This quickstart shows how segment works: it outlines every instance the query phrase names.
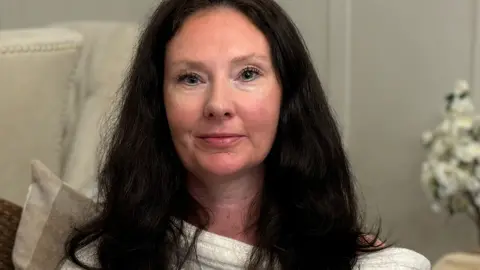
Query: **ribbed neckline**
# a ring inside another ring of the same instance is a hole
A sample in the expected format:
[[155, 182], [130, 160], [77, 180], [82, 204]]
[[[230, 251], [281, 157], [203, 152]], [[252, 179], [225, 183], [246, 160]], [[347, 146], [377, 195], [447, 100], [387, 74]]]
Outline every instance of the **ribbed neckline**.
[[[243, 269], [243, 268], [251, 253], [253, 246], [237, 240], [216, 234], [208, 231], [202, 230], [197, 239], [197, 245], [196, 254], [198, 257], [199, 263], [206, 266], [215, 268], [220, 266], [224, 269], [237, 269], [235, 268]], [[198, 228], [191, 224], [184, 221], [184, 231], [188, 238], [193, 239], [195, 232]]]
[[[206, 269], [238, 270], [243, 269], [252, 251], [253, 246], [237, 240], [216, 234], [208, 231], [202, 230], [197, 239], [197, 244], [196, 255], [201, 268]], [[395, 247], [391, 247], [381, 251], [360, 255], [354, 269], [364, 268], [373, 269], [392, 269], [400, 265], [405, 265], [414, 267], [418, 266], [418, 269], [427, 269], [430, 264], [428, 260], [422, 255], [407, 249]], [[198, 228], [190, 223], [183, 221], [183, 229], [185, 234], [189, 240], [193, 239], [195, 233]]]

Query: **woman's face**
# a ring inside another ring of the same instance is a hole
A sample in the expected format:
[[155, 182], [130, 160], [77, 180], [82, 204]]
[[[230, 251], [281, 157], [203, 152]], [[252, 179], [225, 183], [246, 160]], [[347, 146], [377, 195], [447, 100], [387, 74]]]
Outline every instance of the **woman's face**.
[[242, 14], [230, 8], [216, 8], [196, 13], [188, 18], [168, 45], [165, 58], [164, 94], [167, 118], [176, 150], [184, 165], [189, 171], [198, 177], [227, 176], [234, 176], [260, 166], [271, 148], [277, 129], [281, 98], [281, 88], [276, 76], [270, 55], [269, 45], [264, 35]]

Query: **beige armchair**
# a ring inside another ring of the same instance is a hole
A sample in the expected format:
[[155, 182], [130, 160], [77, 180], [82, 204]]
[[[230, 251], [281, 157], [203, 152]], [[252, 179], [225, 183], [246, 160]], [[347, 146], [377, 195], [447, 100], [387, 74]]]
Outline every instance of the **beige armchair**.
[[13, 269], [11, 254], [22, 209], [31, 179], [30, 165], [31, 159], [39, 159], [71, 186], [85, 195], [93, 196], [95, 192], [95, 177], [99, 159], [97, 153], [104, 121], [109, 112], [133, 54], [138, 34], [138, 25], [131, 23], [109, 22], [78, 21], [57, 23], [53, 25], [30, 29], [0, 30], [0, 239], [0, 269]]

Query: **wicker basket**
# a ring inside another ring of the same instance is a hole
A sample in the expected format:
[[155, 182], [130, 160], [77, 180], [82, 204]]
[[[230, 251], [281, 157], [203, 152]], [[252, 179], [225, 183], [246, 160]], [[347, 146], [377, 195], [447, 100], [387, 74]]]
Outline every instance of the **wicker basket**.
[[22, 209], [20, 206], [14, 204], [4, 200], [0, 198], [0, 270], [15, 270], [12, 261], [12, 252], [14, 244], [17, 228], [20, 220]]

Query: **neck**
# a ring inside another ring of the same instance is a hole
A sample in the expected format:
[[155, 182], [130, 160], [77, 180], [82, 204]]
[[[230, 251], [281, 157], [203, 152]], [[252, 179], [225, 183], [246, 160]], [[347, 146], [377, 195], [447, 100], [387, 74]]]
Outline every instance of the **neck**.
[[198, 177], [191, 175], [187, 178], [187, 186], [190, 193], [203, 207], [207, 209], [210, 215], [207, 230], [211, 232], [251, 244], [254, 242], [254, 228], [249, 225], [257, 210], [255, 202], [259, 195], [263, 186], [264, 174], [263, 168], [259, 168], [245, 173], [234, 176], [224, 177], [213, 176], [203, 177]]

